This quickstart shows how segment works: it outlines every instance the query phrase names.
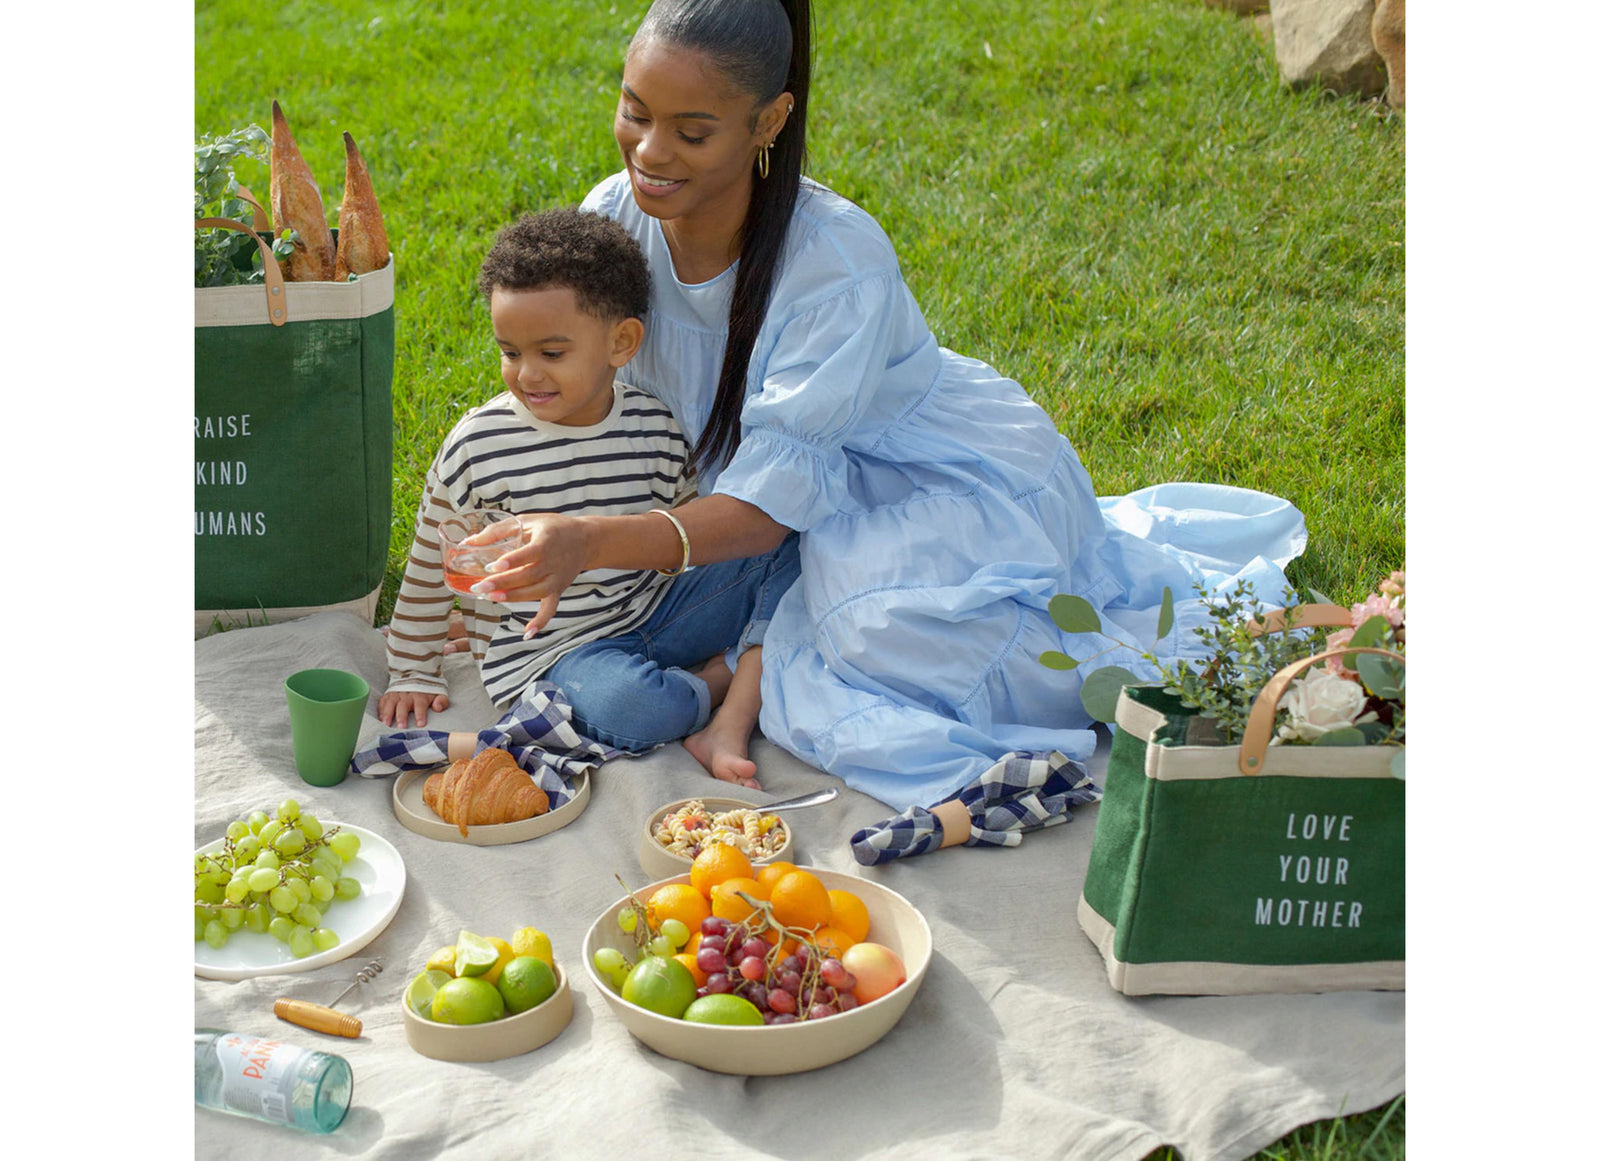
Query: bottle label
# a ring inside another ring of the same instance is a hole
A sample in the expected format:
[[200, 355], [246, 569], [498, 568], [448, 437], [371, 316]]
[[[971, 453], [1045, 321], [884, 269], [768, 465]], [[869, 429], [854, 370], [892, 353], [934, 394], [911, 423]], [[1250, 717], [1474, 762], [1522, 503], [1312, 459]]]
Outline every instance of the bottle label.
[[307, 1050], [291, 1045], [261, 1038], [229, 1034], [218, 1039], [216, 1046], [222, 1068], [222, 1102], [226, 1108], [249, 1115], [284, 1124], [292, 1123], [291, 1106], [300, 1063]]

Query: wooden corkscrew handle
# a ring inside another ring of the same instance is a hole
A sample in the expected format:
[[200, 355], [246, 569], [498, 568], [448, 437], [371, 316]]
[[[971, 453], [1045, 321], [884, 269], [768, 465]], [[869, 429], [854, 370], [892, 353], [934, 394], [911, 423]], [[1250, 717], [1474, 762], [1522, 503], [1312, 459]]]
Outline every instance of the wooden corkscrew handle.
[[289, 1022], [315, 1031], [352, 1038], [360, 1037], [362, 1027], [361, 1021], [357, 1018], [322, 1005], [300, 1000], [281, 998], [275, 1002], [273, 1010], [276, 1016]]

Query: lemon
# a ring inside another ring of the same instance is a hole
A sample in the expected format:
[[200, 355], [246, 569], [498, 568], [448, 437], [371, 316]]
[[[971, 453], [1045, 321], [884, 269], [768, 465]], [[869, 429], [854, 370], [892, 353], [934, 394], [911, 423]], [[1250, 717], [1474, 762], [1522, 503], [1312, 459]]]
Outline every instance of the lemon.
[[448, 972], [433, 968], [428, 968], [415, 976], [408, 986], [405, 995], [405, 1000], [409, 1008], [417, 1014], [426, 1018], [431, 1018], [431, 1009], [434, 996], [441, 985], [453, 978]]
[[449, 975], [454, 975], [455, 967], [456, 949], [454, 945], [448, 945], [440, 948], [430, 956], [425, 965], [425, 969], [442, 971]]
[[464, 930], [459, 933], [454, 955], [454, 975], [458, 977], [472, 977], [485, 975], [499, 960], [499, 950], [490, 940]]
[[435, 992], [430, 1010], [431, 1018], [438, 1022], [455, 1025], [468, 1025], [488, 1022], [501, 1018], [505, 1013], [505, 1003], [497, 988], [480, 978], [462, 977], [445, 981]]
[[516, 956], [530, 956], [541, 960], [553, 968], [553, 951], [550, 937], [545, 933], [533, 927], [523, 927], [513, 933], [511, 941], [512, 948]]
[[510, 1014], [521, 1013], [541, 1004], [555, 993], [559, 984], [553, 969], [543, 960], [533, 956], [516, 956], [505, 965], [498, 982], [498, 988]]
[[491, 983], [497, 983], [505, 966], [514, 956], [513, 948], [509, 942], [503, 939], [491, 936], [486, 939], [497, 951], [496, 961], [491, 966], [488, 971], [484, 972], [482, 978]]

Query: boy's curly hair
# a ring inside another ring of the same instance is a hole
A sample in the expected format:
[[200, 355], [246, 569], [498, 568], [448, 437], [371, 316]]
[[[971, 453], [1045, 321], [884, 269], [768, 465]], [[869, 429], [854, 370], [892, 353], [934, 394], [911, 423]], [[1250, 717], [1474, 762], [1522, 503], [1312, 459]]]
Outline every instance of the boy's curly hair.
[[478, 287], [487, 300], [495, 289], [534, 290], [555, 286], [571, 288], [581, 308], [609, 322], [631, 317], [643, 318], [648, 310], [650, 287], [648, 265], [639, 244], [614, 220], [593, 212], [564, 208], [526, 215], [500, 231], [481, 268]]

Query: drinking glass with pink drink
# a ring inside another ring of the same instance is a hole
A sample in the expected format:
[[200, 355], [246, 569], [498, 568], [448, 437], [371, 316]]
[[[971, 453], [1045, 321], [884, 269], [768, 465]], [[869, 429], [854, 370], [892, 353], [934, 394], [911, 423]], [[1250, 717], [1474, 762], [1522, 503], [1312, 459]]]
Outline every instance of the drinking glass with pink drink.
[[[498, 510], [473, 510], [445, 518], [438, 527], [445, 582], [451, 590], [465, 594], [488, 574], [488, 564], [520, 545], [522, 537], [521, 524], [515, 515]], [[472, 543], [465, 543], [472, 538], [478, 538]]]

